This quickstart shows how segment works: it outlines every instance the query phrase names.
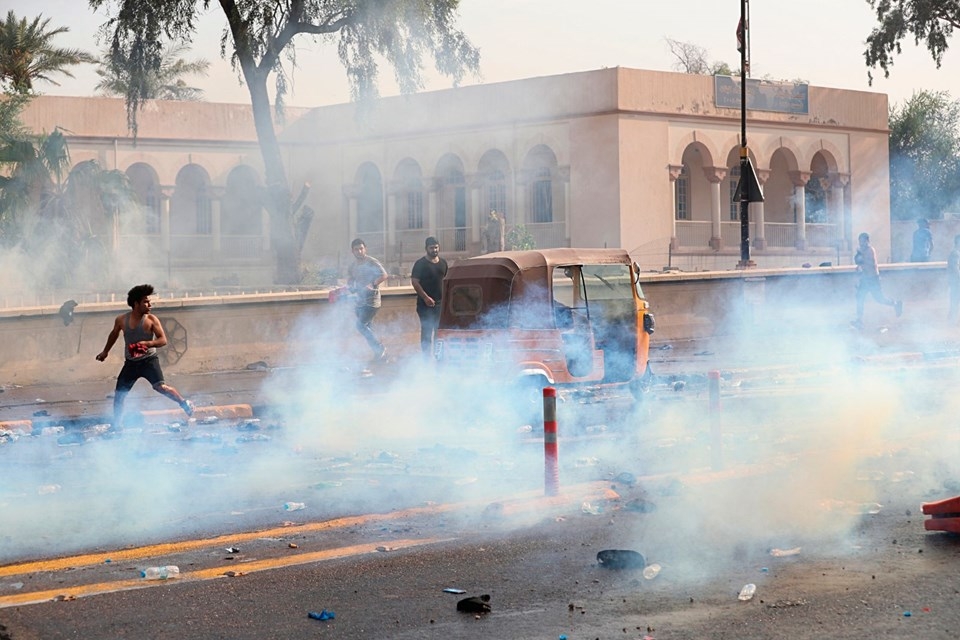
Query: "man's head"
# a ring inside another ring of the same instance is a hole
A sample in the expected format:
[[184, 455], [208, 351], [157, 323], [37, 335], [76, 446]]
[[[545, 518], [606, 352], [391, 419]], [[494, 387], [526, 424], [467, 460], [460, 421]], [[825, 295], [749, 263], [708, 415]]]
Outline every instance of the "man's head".
[[440, 246], [438, 240], [432, 236], [425, 239], [425, 248], [426, 254], [430, 259], [437, 257], [439, 254]]
[[351, 250], [354, 255], [358, 260], [363, 258], [366, 253], [366, 246], [364, 240], [357, 238], [352, 241], [351, 246]]
[[149, 284], [141, 284], [143, 285], [138, 285], [129, 290], [127, 297], [127, 304], [133, 309], [138, 303], [154, 294], [154, 287]]
[[923, 217], [917, 219], [917, 224], [919, 228], [929, 228], [929, 221], [925, 218], [921, 218]]
[[858, 239], [860, 245], [865, 246], [869, 245], [870, 238], [869, 233], [863, 232], [859, 234]]

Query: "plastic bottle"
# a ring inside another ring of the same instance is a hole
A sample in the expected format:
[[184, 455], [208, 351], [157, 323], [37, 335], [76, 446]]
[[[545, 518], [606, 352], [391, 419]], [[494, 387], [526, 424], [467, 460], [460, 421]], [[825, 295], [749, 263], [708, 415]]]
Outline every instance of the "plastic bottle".
[[748, 583], [743, 587], [739, 593], [738, 598], [741, 601], [748, 601], [752, 599], [755, 594], [756, 590], [756, 585], [752, 583]]
[[643, 575], [645, 579], [650, 580], [654, 578], [658, 575], [661, 570], [661, 566], [657, 563], [653, 563], [644, 568]]
[[305, 503], [299, 502], [287, 502], [283, 504], [284, 510], [288, 511], [292, 511], [305, 509]]
[[141, 571], [141, 577], [148, 580], [162, 580], [175, 578], [179, 577], [180, 571], [178, 566], [174, 565], [149, 567]]

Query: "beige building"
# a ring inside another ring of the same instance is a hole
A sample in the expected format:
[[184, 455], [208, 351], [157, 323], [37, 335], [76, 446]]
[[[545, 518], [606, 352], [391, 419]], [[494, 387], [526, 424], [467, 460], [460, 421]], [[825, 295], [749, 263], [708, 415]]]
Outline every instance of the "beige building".
[[[739, 173], [740, 124], [739, 91], [737, 79], [615, 68], [382, 99], [369, 109], [341, 105], [289, 112], [286, 126], [278, 126], [293, 192], [309, 182], [308, 204], [316, 213], [303, 252], [305, 265], [333, 271], [349, 259], [349, 241], [359, 235], [395, 274], [406, 275], [428, 235], [437, 235], [447, 259], [480, 253], [482, 229], [491, 208], [505, 215], [507, 231], [521, 224], [539, 246], [625, 247], [645, 269], [715, 270], [735, 268], [740, 256], [739, 204], [732, 200]], [[263, 173], [248, 106], [154, 101], [141, 116], [137, 143], [128, 135], [120, 99], [41, 97], [29, 105], [23, 121], [34, 129], [48, 131], [58, 125], [68, 131], [74, 162], [92, 158], [128, 174], [141, 202], [138, 210], [127, 214], [117, 244], [139, 247], [159, 276], [200, 287], [213, 283], [254, 285], [271, 283], [273, 259], [266, 215], [258, 203]], [[750, 81], [748, 85], [747, 142], [766, 201], [750, 205], [751, 258], [761, 267], [799, 266], [804, 263], [850, 264], [851, 240], [863, 229], [870, 232], [882, 260], [890, 256], [887, 99], [884, 94]]]

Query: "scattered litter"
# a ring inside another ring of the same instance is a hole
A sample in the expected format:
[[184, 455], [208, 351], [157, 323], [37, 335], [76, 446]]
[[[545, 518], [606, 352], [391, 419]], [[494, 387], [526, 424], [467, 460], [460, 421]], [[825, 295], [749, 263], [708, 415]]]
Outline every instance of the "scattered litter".
[[466, 591], [462, 589], [454, 588], [444, 588], [442, 591], [446, 593], [457, 594], [462, 594], [466, 593]]
[[780, 600], [771, 603], [767, 603], [767, 608], [785, 608], [790, 607], [803, 606], [807, 604], [807, 601], [804, 599], [799, 599], [797, 600]]
[[479, 479], [476, 477], [469, 477], [463, 478], [454, 481], [454, 485], [459, 486], [476, 483]]
[[321, 489], [334, 488], [339, 487], [343, 485], [343, 481], [322, 481], [312, 484], [310, 488], [317, 489]]
[[54, 598], [55, 601], [60, 602], [72, 601], [76, 600], [76, 595], [65, 595], [61, 594]]
[[646, 580], [651, 580], [657, 576], [660, 572], [662, 568], [658, 563], [654, 563], [645, 567], [643, 571], [643, 575]]
[[575, 467], [597, 466], [600, 462], [599, 458], [595, 457], [582, 457], [575, 460]]
[[697, 352], [693, 355], [698, 356], [707, 356], [714, 355], [713, 351], [705, 350], [703, 351]]
[[283, 506], [284, 510], [289, 511], [303, 510], [306, 506], [305, 503], [299, 502], [285, 502]]
[[622, 472], [613, 478], [613, 482], [624, 485], [633, 487], [636, 483], [636, 478], [634, 474], [627, 472]]
[[40, 409], [42, 410], [34, 411], [32, 415], [34, 417], [47, 417], [50, 415], [48, 410], [44, 409]]
[[785, 557], [797, 555], [801, 552], [801, 547], [797, 547], [789, 549], [782, 549], [774, 548], [770, 550], [770, 555], [774, 557]]
[[643, 555], [636, 551], [630, 550], [620, 550], [610, 549], [599, 551], [596, 557], [598, 564], [603, 568], [619, 570], [622, 569], [628, 569], [645, 568], [646, 563]]
[[673, 390], [677, 392], [681, 391], [685, 388], [686, 384], [685, 381], [676, 381], [673, 385]]
[[866, 503], [861, 505], [860, 510], [861, 514], [875, 515], [879, 513], [882, 509], [883, 505], [876, 503]]
[[265, 370], [269, 368], [268, 364], [264, 361], [256, 361], [246, 365], [246, 370], [261, 371]]
[[622, 506], [622, 510], [631, 512], [644, 513], [650, 513], [656, 511], [657, 507], [655, 503], [643, 498], [636, 498], [628, 501]]
[[479, 614], [484, 613], [489, 613], [492, 607], [489, 605], [490, 595], [484, 593], [484, 595], [465, 598], [458, 601], [456, 607], [458, 612]]
[[308, 613], [308, 618], [323, 621], [330, 620], [335, 618], [335, 612], [324, 609], [319, 612], [312, 611]]
[[24, 584], [23, 582], [17, 582], [13, 583], [10, 583], [9, 586], [13, 589], [18, 590], [23, 588]]
[[297, 547], [299, 546], [295, 543], [288, 543], [288, 548], [295, 549], [299, 548]]
[[904, 617], [910, 617], [912, 616], [912, 612], [910, 611], [905, 611], [903, 614]]
[[752, 583], [748, 583], [741, 589], [738, 595], [738, 599], [741, 601], [747, 601], [751, 600], [754, 596], [756, 591], [756, 585]]
[[239, 577], [247, 575], [247, 573], [246, 572], [238, 571], [228, 571], [223, 573], [223, 575], [229, 577]]
[[269, 435], [258, 433], [254, 433], [249, 435], [240, 436], [236, 439], [236, 443], [263, 442], [267, 442], [273, 440]]
[[593, 515], [600, 515], [603, 511], [602, 507], [598, 506], [592, 505], [588, 502], [584, 502], [581, 509], [584, 514]]
[[43, 427], [40, 432], [41, 436], [46, 436], [61, 435], [65, 433], [65, 427], [61, 426], [49, 426], [47, 427]]
[[394, 550], [396, 549], [392, 547], [382, 546], [378, 546], [377, 548], [376, 546], [376, 551], [381, 552], [389, 552]]
[[236, 547], [227, 547], [226, 550], [227, 553], [235, 554], [240, 553], [240, 549]]

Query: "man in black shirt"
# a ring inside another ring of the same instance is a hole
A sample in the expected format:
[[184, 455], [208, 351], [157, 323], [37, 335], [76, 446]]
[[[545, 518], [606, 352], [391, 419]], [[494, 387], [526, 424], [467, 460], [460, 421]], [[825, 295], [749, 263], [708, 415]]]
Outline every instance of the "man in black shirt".
[[439, 256], [440, 245], [437, 239], [431, 236], [425, 240], [425, 255], [416, 261], [411, 271], [411, 283], [418, 295], [417, 300], [417, 312], [421, 326], [421, 348], [425, 356], [431, 355], [433, 339], [438, 326], [441, 312], [442, 282], [447, 272], [447, 262]]

